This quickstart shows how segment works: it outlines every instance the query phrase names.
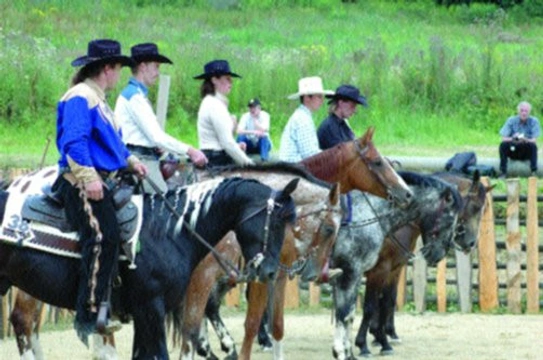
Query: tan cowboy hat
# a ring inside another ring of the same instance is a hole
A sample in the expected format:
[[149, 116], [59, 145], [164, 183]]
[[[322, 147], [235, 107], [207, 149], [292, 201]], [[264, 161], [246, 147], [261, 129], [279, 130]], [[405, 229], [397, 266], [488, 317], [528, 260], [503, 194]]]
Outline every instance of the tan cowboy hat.
[[335, 93], [330, 90], [324, 90], [322, 80], [318, 75], [313, 77], [308, 77], [300, 79], [298, 83], [298, 92], [288, 96], [288, 99], [293, 100], [299, 99], [300, 96], [307, 95], [313, 95], [317, 94], [328, 95], [332, 95]]

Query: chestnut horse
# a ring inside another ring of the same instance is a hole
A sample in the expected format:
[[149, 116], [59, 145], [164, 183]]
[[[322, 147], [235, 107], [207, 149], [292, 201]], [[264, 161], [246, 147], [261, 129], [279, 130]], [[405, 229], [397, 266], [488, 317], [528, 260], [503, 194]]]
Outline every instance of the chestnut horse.
[[[382, 248], [376, 265], [370, 270], [365, 273], [366, 280], [362, 321], [354, 343], [360, 348], [361, 355], [366, 356], [371, 355], [365, 338], [370, 325], [371, 331], [380, 345], [382, 355], [392, 354], [393, 350], [388, 341], [387, 334], [395, 343], [400, 341], [394, 327], [394, 313], [399, 277], [402, 267], [408, 263], [407, 253], [399, 249], [408, 249], [413, 252], [420, 233], [420, 227], [413, 223], [399, 229], [387, 238]], [[463, 205], [459, 214], [454, 240], [457, 246], [468, 253], [475, 245], [478, 237], [480, 221], [486, 202], [486, 197], [493, 186], [485, 187], [480, 181], [479, 172], [476, 171], [471, 180], [455, 173], [439, 173], [434, 175], [458, 187], [460, 193], [463, 199]], [[391, 240], [391, 236], [400, 243], [401, 247], [396, 246]]]

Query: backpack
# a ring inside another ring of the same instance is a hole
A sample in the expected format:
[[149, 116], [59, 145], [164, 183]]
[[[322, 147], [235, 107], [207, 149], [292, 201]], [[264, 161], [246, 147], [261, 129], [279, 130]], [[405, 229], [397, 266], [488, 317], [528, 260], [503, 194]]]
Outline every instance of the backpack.
[[454, 171], [466, 173], [469, 166], [475, 166], [477, 161], [475, 152], [461, 152], [457, 153], [446, 162], [445, 167], [445, 171]]

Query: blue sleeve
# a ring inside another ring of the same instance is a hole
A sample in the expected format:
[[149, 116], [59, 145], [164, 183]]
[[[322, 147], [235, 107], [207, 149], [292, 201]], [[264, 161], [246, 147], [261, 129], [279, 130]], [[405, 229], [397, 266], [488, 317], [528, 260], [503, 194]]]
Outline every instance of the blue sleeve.
[[89, 140], [91, 136], [92, 127], [92, 123], [87, 100], [82, 97], [73, 97], [64, 104], [62, 119], [62, 136], [60, 140], [61, 152], [70, 156], [74, 161], [83, 166], [93, 166], [89, 149]]

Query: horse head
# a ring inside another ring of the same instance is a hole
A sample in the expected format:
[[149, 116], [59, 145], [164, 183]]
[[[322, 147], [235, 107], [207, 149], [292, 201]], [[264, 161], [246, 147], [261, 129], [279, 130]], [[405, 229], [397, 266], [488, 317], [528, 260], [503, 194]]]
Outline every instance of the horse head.
[[300, 276], [302, 281], [313, 281], [318, 280], [327, 275], [329, 261], [341, 222], [342, 212], [340, 198], [340, 188], [339, 184], [335, 184], [332, 188], [327, 198], [319, 202], [306, 205], [300, 207], [297, 216], [297, 223], [293, 233], [297, 243], [296, 247], [299, 257], [305, 261]]
[[472, 178], [470, 179], [455, 173], [445, 172], [434, 174], [438, 177], [456, 186], [462, 197], [463, 202], [461, 211], [458, 216], [458, 220], [454, 237], [454, 242], [460, 249], [466, 253], [470, 252], [475, 246], [477, 242], [479, 232], [480, 222], [486, 203], [486, 195], [492, 190], [494, 186], [485, 186], [480, 180], [480, 175], [479, 171], [475, 171]]
[[356, 189], [390, 200], [400, 207], [406, 207], [412, 199], [412, 191], [396, 172], [391, 164], [379, 152], [371, 140], [375, 129], [371, 126], [363, 136], [350, 142], [342, 143], [304, 160], [300, 163], [318, 178], [330, 182], [340, 182], [343, 193]]
[[401, 172], [402, 176], [410, 185], [415, 178], [419, 186], [412, 186], [419, 209], [422, 214], [418, 223], [421, 233], [424, 245], [421, 250], [427, 261], [431, 265], [437, 264], [446, 254], [450, 246], [454, 235], [459, 213], [463, 204], [461, 196], [454, 186], [435, 177], [429, 176], [424, 176], [408, 172]]
[[285, 236], [285, 226], [293, 225], [296, 219], [296, 210], [291, 194], [296, 188], [299, 180], [295, 179], [290, 182], [280, 191], [272, 190], [265, 196], [266, 200], [262, 201], [263, 196], [257, 196], [256, 191], [241, 188], [237, 191], [249, 193], [253, 199], [253, 203], [249, 205], [234, 230], [241, 246], [243, 255], [246, 260], [246, 269], [249, 273], [249, 278], [257, 277], [262, 282], [274, 279], [279, 265], [279, 256]]

